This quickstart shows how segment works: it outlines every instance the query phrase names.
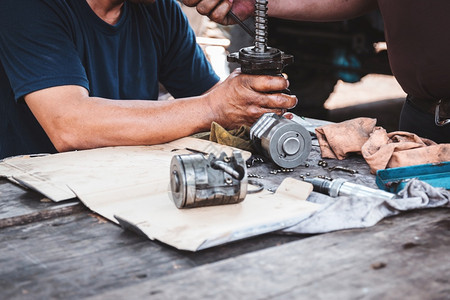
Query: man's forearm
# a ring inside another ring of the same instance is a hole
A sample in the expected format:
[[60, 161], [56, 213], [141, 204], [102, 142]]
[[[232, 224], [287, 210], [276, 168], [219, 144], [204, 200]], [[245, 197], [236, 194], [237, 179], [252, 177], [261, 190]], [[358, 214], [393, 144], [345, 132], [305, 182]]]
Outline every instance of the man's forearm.
[[[200, 131], [209, 131], [210, 125], [214, 118], [214, 115], [204, 100], [204, 95], [187, 99], [182, 99], [162, 101], [130, 100], [123, 101], [109, 100], [97, 98], [91, 98], [91, 101], [101, 103], [102, 108], [97, 111], [96, 116], [92, 115], [95, 119], [90, 121], [80, 120], [80, 125], [94, 131], [93, 135], [99, 138], [94, 139], [85, 136], [88, 132], [79, 131], [73, 141], [83, 141], [87, 144], [83, 145], [84, 149], [108, 146], [123, 145], [148, 145], [164, 143], [183, 137], [188, 136]], [[76, 144], [70, 148], [78, 148]], [[102, 121], [98, 120], [103, 117]]]
[[230, 75], [223, 83], [217, 84], [210, 90], [201, 96], [165, 101], [131, 100], [113, 100], [96, 97], [90, 97], [86, 89], [79, 86], [58, 86], [36, 91], [25, 96], [25, 100], [30, 109], [58, 151], [66, 151], [80, 149], [86, 149], [109, 146], [144, 145], [163, 143], [201, 131], [209, 130], [211, 122], [215, 121], [227, 128], [233, 128], [242, 125], [251, 125], [264, 113], [270, 112], [281, 114], [296, 105], [298, 99], [292, 95], [268, 92], [284, 90], [289, 86], [287, 80], [281, 77], [271, 76], [258, 76], [242, 74], [237, 70]]
[[57, 150], [64, 151], [86, 149], [109, 146], [126, 145], [145, 145], [162, 143], [186, 136], [202, 130], [208, 130], [211, 122], [214, 117], [206, 102], [200, 98], [204, 96], [190, 98], [189, 101], [180, 100], [158, 101], [132, 100], [112, 100], [94, 97], [90, 97], [78, 87], [58, 87], [64, 95], [56, 101], [57, 93], [53, 87], [51, 91], [43, 90], [27, 96], [27, 103], [44, 129]]
[[335, 21], [353, 18], [361, 15], [377, 8], [377, 0], [270, 0], [268, 3], [268, 14], [273, 17], [295, 20], [306, 21]]

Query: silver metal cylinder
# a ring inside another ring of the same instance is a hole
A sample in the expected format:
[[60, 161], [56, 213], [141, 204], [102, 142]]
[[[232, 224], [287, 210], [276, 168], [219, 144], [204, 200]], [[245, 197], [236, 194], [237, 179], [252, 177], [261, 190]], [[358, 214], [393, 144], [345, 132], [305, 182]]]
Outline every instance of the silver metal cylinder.
[[277, 115], [273, 113], [266, 113], [258, 119], [258, 121], [250, 128], [250, 137], [256, 148], [258, 148], [262, 154], [270, 159], [279, 166], [285, 168], [293, 168], [298, 166], [306, 160], [311, 151], [311, 137], [309, 132], [301, 125], [293, 121]]
[[187, 208], [216, 205], [238, 203], [243, 201], [247, 193], [247, 178], [245, 161], [239, 151], [234, 151], [230, 158], [223, 152], [217, 159], [212, 153], [207, 157], [201, 154], [176, 155], [171, 159], [170, 176], [170, 196], [172, 200], [178, 208]]
[[305, 178], [305, 181], [309, 182], [314, 185], [314, 190], [321, 193], [327, 194], [332, 197], [345, 196], [351, 196], [365, 198], [375, 198], [392, 199], [397, 195], [382, 190], [376, 189], [371, 188], [363, 185], [353, 183], [346, 180], [342, 178], [338, 178], [331, 181], [319, 178]]
[[365, 198], [366, 197], [373, 197], [387, 199], [392, 199], [397, 195], [382, 190], [376, 189], [371, 188], [363, 185], [352, 183], [340, 178], [332, 180], [330, 191], [330, 196], [334, 197], [341, 196], [356, 196]]

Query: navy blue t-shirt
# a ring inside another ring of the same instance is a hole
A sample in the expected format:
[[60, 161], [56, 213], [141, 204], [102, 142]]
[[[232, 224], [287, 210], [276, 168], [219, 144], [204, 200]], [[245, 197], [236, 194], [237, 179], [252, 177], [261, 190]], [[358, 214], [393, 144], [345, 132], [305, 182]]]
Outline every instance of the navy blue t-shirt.
[[152, 5], [133, 4], [126, 1], [119, 22], [113, 26], [106, 23], [93, 12], [85, 0], [1, 0], [0, 6], [0, 158], [20, 154], [43, 153], [55, 153], [55, 149], [23, 100], [24, 96], [31, 92], [54, 86], [67, 85], [80, 85], [89, 90], [90, 95], [112, 99], [140, 99], [157, 100], [160, 81], [175, 98], [199, 95], [211, 88], [219, 79], [212, 69], [200, 48], [195, 42], [195, 36], [178, 4], [172, 0], [158, 0]]

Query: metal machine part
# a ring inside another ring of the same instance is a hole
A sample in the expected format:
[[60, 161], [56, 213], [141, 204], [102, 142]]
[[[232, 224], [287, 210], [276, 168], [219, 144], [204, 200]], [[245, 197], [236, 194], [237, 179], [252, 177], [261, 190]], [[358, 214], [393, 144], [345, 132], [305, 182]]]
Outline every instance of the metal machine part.
[[254, 47], [246, 47], [239, 50], [240, 52], [230, 53], [227, 58], [228, 62], [235, 62], [240, 64], [242, 72], [247, 74], [280, 76], [284, 67], [294, 62], [293, 56], [286, 54], [278, 49], [269, 47], [267, 45], [268, 26], [267, 7], [268, 0], [256, 0], [255, 7], [255, 38]]
[[265, 156], [272, 160], [274, 163], [283, 168], [295, 168], [304, 162], [309, 155], [312, 147], [310, 133], [304, 127], [297, 123], [284, 117], [276, 115], [275, 113], [266, 113], [258, 119], [258, 121], [250, 128], [250, 138], [253, 142], [256, 148]]
[[349, 182], [344, 179], [339, 178], [339, 179], [330, 180], [318, 178], [304, 178], [304, 180], [313, 184], [314, 190], [321, 193], [330, 195], [331, 197], [346, 196], [369, 197], [373, 197], [387, 199], [392, 199], [397, 195], [385, 191], [371, 188], [361, 185]]
[[236, 203], [243, 201], [247, 193], [247, 176], [245, 162], [239, 151], [234, 151], [230, 158], [224, 152], [218, 157], [210, 153], [208, 157], [198, 153], [182, 155], [176, 155], [171, 159], [170, 176], [170, 197], [178, 208], [187, 208]]
[[342, 171], [347, 172], [351, 174], [355, 174], [359, 172], [357, 170], [342, 166], [332, 166], [334, 167], [329, 167], [328, 170], [331, 171]]

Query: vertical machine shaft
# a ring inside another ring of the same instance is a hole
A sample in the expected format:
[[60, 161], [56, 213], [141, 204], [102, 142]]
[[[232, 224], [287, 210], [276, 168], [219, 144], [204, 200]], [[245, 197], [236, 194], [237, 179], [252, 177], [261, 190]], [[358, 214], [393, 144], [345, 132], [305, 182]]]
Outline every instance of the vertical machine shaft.
[[256, 0], [255, 7], [255, 41], [254, 45], [255, 47], [255, 51], [259, 53], [264, 53], [267, 49], [267, 26], [268, 28], [267, 10], [268, 0]]
[[[311, 138], [309, 132], [302, 126], [293, 121], [272, 113], [267, 113], [260, 117], [256, 123], [252, 126], [250, 131], [251, 139], [256, 149], [280, 167], [291, 168], [299, 166], [309, 156], [311, 149]], [[282, 71], [286, 65], [293, 63], [293, 56], [286, 54], [278, 49], [267, 46], [268, 30], [268, 21], [267, 14], [268, 0], [256, 0], [255, 7], [255, 27], [254, 46], [242, 48], [237, 52], [228, 55], [228, 61], [240, 64], [242, 73], [257, 75], [261, 75], [282, 76]], [[241, 22], [237, 21], [237, 23], [244, 27]], [[286, 90], [284, 92], [290, 92]]]
[[255, 41], [253, 46], [242, 48], [238, 52], [230, 53], [226, 59], [230, 62], [235, 62], [240, 64], [242, 72], [247, 74], [280, 76], [284, 67], [289, 64], [293, 63], [293, 55], [288, 55], [278, 49], [267, 46], [268, 25], [267, 10], [268, 0], [256, 0], [255, 7]]

